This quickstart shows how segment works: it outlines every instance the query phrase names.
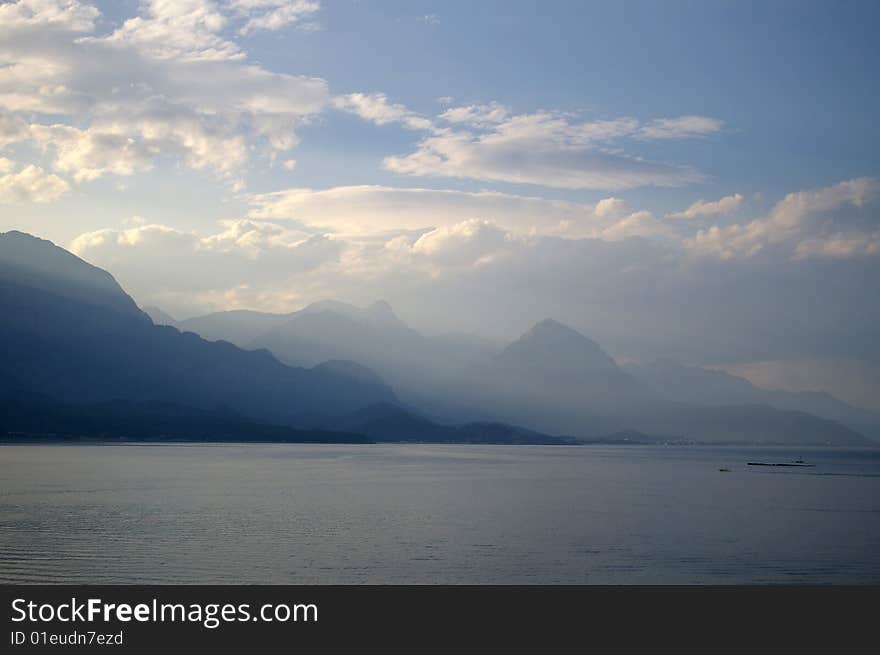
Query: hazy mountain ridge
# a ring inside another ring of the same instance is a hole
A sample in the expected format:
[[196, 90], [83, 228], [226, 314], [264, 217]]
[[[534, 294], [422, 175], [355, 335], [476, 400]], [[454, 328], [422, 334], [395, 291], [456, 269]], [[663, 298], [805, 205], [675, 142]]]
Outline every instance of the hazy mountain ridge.
[[[673, 435], [649, 440], [786, 443], [800, 439], [814, 443], [861, 443], [861, 436], [847, 427], [803, 413], [801, 406], [774, 408], [765, 396], [718, 395], [709, 403], [702, 397], [669, 397], [648, 380], [643, 380], [629, 367], [620, 367], [598, 344], [573, 329], [549, 318], [540, 322], [504, 348], [462, 348], [456, 356], [430, 351], [435, 342], [405, 325], [384, 302], [380, 305], [385, 320], [379, 322], [369, 319], [370, 310], [332, 301], [317, 303], [287, 316], [268, 315], [279, 323], [249, 344], [266, 348], [288, 363], [310, 365], [324, 358], [342, 358], [364, 363], [392, 382], [399, 396], [444, 424], [461, 424], [485, 422], [515, 423], [544, 434], [569, 434], [592, 440], [637, 433]], [[224, 314], [214, 314], [211, 320], [222, 322]], [[735, 379], [734, 385], [748, 385], [748, 381]]]
[[[209, 342], [192, 333], [181, 333], [176, 328], [155, 326], [106, 272], [91, 266], [50, 243], [15, 233], [0, 235], [0, 304], [4, 318], [0, 326], [0, 374], [4, 388], [45, 394], [62, 403], [95, 403], [121, 399], [136, 402], [167, 402], [204, 409], [227, 406], [249, 419], [294, 426], [300, 413], [319, 410], [330, 414], [342, 414], [372, 403], [394, 401], [396, 396], [386, 384], [345, 374], [326, 366], [308, 370], [285, 366], [267, 351], [246, 351], [226, 342]], [[20, 267], [22, 250], [28, 253], [27, 261]]]
[[[285, 366], [266, 349], [244, 350], [224, 340], [209, 341], [194, 333], [155, 323], [180, 323], [157, 308], [151, 308], [152, 319], [135, 305], [111, 276], [50, 243], [18, 233], [0, 235], [0, 308], [5, 319], [0, 325], [0, 429], [1, 433], [71, 439], [222, 440], [334, 443], [362, 443], [369, 440], [364, 433], [326, 427], [345, 423], [377, 433], [376, 421], [380, 421], [393, 440], [490, 443], [570, 443], [563, 440], [505, 425], [447, 426], [416, 418], [403, 409], [387, 410], [363, 423], [351, 419], [367, 407], [396, 407], [396, 395], [375, 372], [357, 362], [331, 359], [307, 368]], [[380, 302], [364, 310], [344, 313], [381, 327], [408, 331], [385, 304]], [[341, 303], [323, 303], [300, 314], [306, 321], [327, 312], [347, 310]], [[231, 313], [232, 317], [265, 321], [268, 317], [255, 313]], [[300, 429], [316, 413], [323, 417], [321, 425]]]
[[675, 361], [666, 359], [646, 364], [627, 364], [621, 368], [659, 395], [673, 401], [709, 405], [754, 404], [767, 404], [782, 410], [806, 412], [840, 422], [876, 439], [880, 439], [880, 415], [851, 405], [838, 399], [826, 392], [807, 391], [795, 392], [760, 388], [744, 378], [719, 370], [684, 365]]
[[275, 314], [246, 310], [231, 310], [231, 311], [209, 314], [179, 321], [175, 325], [179, 330], [193, 332], [208, 340], [223, 340], [242, 347], [247, 347], [256, 336], [287, 320], [290, 315], [284, 314]]
[[[525, 443], [560, 443], [559, 434], [595, 440], [626, 433], [662, 434], [689, 441], [759, 443], [865, 444], [862, 436], [840, 424], [802, 412], [781, 411], [766, 404], [726, 404], [722, 406], [673, 401], [622, 369], [596, 342], [554, 320], [543, 320], [519, 338], [498, 351], [475, 339], [425, 337], [407, 326], [381, 301], [363, 309], [329, 300], [285, 316], [235, 311], [209, 317], [218, 331], [236, 331], [244, 339], [252, 329], [271, 326], [250, 345], [271, 347], [275, 356], [266, 349], [244, 350], [224, 340], [209, 341], [194, 333], [156, 324], [133, 303], [109, 274], [48, 243], [17, 232], [0, 236], [0, 302], [6, 320], [0, 325], [0, 391], [41, 393], [60, 403], [86, 405], [118, 401], [175, 405], [210, 412], [225, 407], [249, 421], [299, 427], [316, 416], [323, 416], [321, 427], [348, 430], [350, 426], [382, 439]], [[385, 380], [386, 370], [403, 391], [405, 410]], [[364, 416], [358, 412], [384, 406], [381, 415]], [[284, 365], [276, 356], [292, 364], [304, 362], [309, 368]]]
[[130, 296], [124, 291], [111, 274], [82, 260], [66, 250], [50, 242], [19, 231], [0, 233], [0, 280], [5, 284], [16, 284], [50, 293], [60, 297], [114, 310], [121, 314], [142, 319], [146, 316]]

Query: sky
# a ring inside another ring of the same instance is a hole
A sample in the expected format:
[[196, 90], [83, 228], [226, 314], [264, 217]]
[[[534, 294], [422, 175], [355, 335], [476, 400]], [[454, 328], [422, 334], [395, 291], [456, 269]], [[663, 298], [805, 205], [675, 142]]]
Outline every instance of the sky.
[[386, 298], [403, 319], [425, 332], [465, 331], [508, 340], [547, 316], [566, 322], [592, 337], [622, 361], [663, 357], [735, 371], [769, 387], [830, 390], [853, 403], [880, 409], [880, 164], [878, 3], [785, 1], [689, 2], [278, 0], [20, 0], [0, 3], [0, 230], [19, 229], [51, 240], [113, 273], [142, 306], [155, 305], [179, 318], [226, 309], [290, 311], [326, 297], [362, 304]]

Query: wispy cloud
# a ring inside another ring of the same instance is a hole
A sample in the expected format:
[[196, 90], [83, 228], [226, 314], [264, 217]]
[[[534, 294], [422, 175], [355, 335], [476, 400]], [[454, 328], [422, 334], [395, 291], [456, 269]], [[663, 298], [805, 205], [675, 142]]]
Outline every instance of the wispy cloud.
[[737, 193], [732, 195], [723, 197], [716, 201], [707, 202], [700, 200], [696, 201], [685, 210], [668, 214], [666, 217], [673, 219], [693, 219], [708, 216], [722, 215], [734, 212], [739, 208], [743, 200], [742, 194]]

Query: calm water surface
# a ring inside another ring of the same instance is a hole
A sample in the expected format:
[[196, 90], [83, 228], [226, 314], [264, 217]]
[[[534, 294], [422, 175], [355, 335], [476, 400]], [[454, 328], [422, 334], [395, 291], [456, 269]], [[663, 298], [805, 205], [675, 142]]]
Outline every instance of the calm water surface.
[[[348, 446], [280, 445], [0, 445], [0, 582], [19, 583], [880, 583], [880, 451], [847, 451], [832, 449], [751, 449], [696, 447], [545, 447], [394, 445]], [[744, 465], [757, 459], [768, 462], [801, 459], [817, 464], [811, 469], [756, 468]]]

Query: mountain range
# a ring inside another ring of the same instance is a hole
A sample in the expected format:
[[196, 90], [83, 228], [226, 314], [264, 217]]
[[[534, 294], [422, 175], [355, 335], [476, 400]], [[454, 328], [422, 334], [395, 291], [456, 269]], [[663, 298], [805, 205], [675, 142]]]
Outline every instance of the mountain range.
[[[373, 440], [496, 443], [574, 443], [576, 439], [595, 441], [665, 441], [859, 445], [880, 423], [876, 416], [826, 395], [762, 390], [729, 374], [660, 360], [651, 365], [619, 365], [598, 344], [573, 329], [552, 320], [542, 321], [507, 346], [469, 335], [424, 336], [404, 323], [383, 300], [363, 308], [335, 301], [318, 302], [290, 315], [234, 310], [178, 321], [154, 306], [142, 312], [110, 274], [47, 242], [16, 231], [0, 235], [0, 399], [5, 418], [16, 418], [8, 432], [37, 424], [35, 405], [81, 429], [104, 422], [130, 434], [170, 432], [204, 437], [225, 420], [227, 434], [262, 433], [270, 440], [339, 440], [338, 434]], [[43, 430], [58, 434], [58, 421]]]

